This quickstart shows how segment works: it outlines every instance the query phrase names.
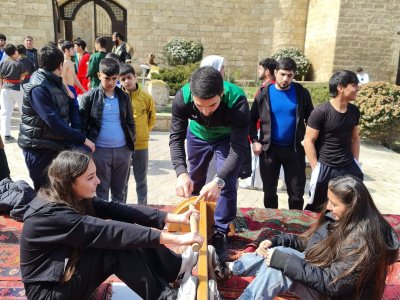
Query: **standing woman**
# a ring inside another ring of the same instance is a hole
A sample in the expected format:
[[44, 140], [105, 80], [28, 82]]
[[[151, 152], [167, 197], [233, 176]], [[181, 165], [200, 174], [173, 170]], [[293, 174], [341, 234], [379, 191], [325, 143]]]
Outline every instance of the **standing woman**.
[[239, 299], [273, 299], [275, 295], [289, 290], [304, 299], [357, 299], [381, 300], [383, 294], [388, 268], [398, 257], [399, 240], [393, 229], [378, 211], [365, 185], [357, 178], [348, 175], [342, 177], [338, 177], [330, 181], [328, 189], [328, 202], [318, 221], [303, 235], [282, 234], [262, 242], [256, 252], [244, 255], [238, 260], [228, 264], [229, 269], [233, 274], [241, 276], [258, 275], [245, 290]]
[[21, 273], [28, 299], [87, 299], [98, 286], [111, 275], [115, 274], [143, 299], [156, 299], [165, 291], [169, 292], [168, 283], [176, 281], [178, 276], [182, 283], [190, 274], [197, 257], [191, 251], [187, 251], [181, 256], [169, 250], [163, 244], [189, 245], [195, 242], [203, 243], [203, 239], [197, 234], [189, 233], [182, 235], [174, 235], [160, 230], [167, 223], [187, 223], [191, 214], [197, 212], [192, 210], [180, 215], [167, 213], [147, 207], [126, 205], [115, 202], [106, 202], [95, 197], [96, 187], [99, 183], [94, 162], [90, 154], [76, 151], [62, 151], [52, 163], [48, 171], [50, 186], [39, 190], [38, 196], [31, 202], [24, 216], [24, 226], [21, 238]]

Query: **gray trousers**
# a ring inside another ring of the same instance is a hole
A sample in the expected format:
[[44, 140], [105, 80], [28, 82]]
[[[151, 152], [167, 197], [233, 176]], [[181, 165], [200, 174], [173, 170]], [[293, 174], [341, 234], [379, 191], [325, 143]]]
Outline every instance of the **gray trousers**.
[[148, 192], [147, 183], [148, 159], [148, 149], [141, 150], [135, 150], [132, 154], [132, 160], [133, 172], [136, 184], [136, 191], [138, 200], [138, 204], [143, 205], [147, 205], [147, 190]]
[[125, 195], [126, 191], [125, 187], [127, 183], [127, 179], [129, 175], [130, 163], [132, 152], [127, 146], [116, 148], [105, 148], [96, 146], [96, 150], [94, 153], [94, 157], [97, 170], [97, 175], [100, 180], [100, 183], [97, 187], [97, 196], [104, 200], [109, 200], [109, 193], [111, 189], [111, 200], [117, 202], [126, 203], [126, 197]]

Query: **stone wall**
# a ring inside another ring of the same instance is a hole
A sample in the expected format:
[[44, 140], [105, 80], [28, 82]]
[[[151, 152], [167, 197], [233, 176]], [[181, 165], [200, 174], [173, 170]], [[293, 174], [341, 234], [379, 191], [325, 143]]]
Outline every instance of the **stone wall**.
[[[145, 62], [149, 53], [155, 53], [159, 63], [163, 45], [176, 36], [203, 42], [205, 49], [204, 55], [217, 54], [226, 57], [226, 72], [239, 72], [244, 79], [255, 79], [257, 64], [260, 59], [269, 56], [277, 49], [288, 46], [295, 46], [304, 51], [311, 60], [313, 67], [312, 79], [326, 82], [334, 70], [345, 69], [354, 70], [361, 65], [370, 75], [373, 80], [394, 81], [396, 76], [400, 49], [400, 1], [390, 0], [361, 0], [357, 1], [345, 0], [267, 0], [261, 1], [243, 0], [114, 0], [127, 10], [127, 40], [134, 47], [136, 60], [133, 65], [138, 69], [139, 65]], [[10, 43], [21, 43], [25, 35], [33, 35], [34, 45], [38, 48], [48, 41], [54, 40], [52, 5], [50, 0], [2, 0], [0, 4], [0, 32], [6, 35]], [[82, 36], [92, 51], [94, 33], [93, 14], [91, 14], [93, 2], [82, 7], [74, 22], [74, 37]], [[58, 0], [60, 5], [68, 0]]]
[[318, 81], [328, 81], [332, 73], [333, 65], [335, 58], [335, 47], [340, 9], [340, 0], [321, 1], [319, 0], [310, 0], [308, 10], [307, 25], [305, 41], [305, 54], [311, 61], [310, 79]]
[[333, 70], [346, 69], [355, 70], [361, 66], [370, 76], [371, 80], [388, 81], [394, 82], [396, 77], [400, 51], [400, 1], [386, 0], [379, 1], [371, 0], [362, 0], [356, 1], [346, 0], [342, 0], [338, 25], [334, 64], [333, 65]]
[[52, 2], [48, 0], [0, 0], [0, 32], [6, 35], [8, 43], [19, 44], [23, 42], [25, 36], [30, 35], [34, 38], [34, 47], [37, 48], [49, 41], [54, 41], [53, 17]]
[[122, 0], [116, 1], [128, 10], [128, 41], [135, 48], [136, 67], [141, 63], [145, 62], [149, 53], [155, 53], [159, 58], [164, 44], [174, 37], [181, 37], [202, 42], [205, 49], [204, 55], [217, 54], [226, 57], [226, 73], [239, 70], [243, 77], [255, 80], [258, 61], [262, 58], [271, 55], [273, 51], [282, 46], [296, 46], [303, 50], [308, 0], [277, 0], [263, 1], [241, 0], [220, 1], [210, 0], [201, 1], [197, 0], [193, 1], [178, 0], [174, 1], [165, 0], [149, 1], [140, 0], [133, 1]]

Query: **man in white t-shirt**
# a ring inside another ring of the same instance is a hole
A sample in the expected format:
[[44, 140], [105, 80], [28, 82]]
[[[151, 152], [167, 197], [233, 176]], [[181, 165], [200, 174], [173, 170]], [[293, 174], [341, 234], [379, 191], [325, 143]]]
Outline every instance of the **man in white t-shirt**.
[[365, 84], [369, 82], [370, 80], [369, 81], [369, 76], [368, 74], [364, 72], [362, 67], [359, 67], [357, 70], [357, 77], [359, 81], [359, 85]]

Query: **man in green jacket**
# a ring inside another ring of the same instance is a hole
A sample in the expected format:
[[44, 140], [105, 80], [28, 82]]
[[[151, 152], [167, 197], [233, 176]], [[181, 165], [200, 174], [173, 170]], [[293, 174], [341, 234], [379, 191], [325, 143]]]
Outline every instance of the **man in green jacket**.
[[90, 80], [90, 88], [94, 88], [99, 86], [100, 82], [100, 79], [98, 78], [99, 66], [101, 60], [105, 58], [106, 54], [106, 39], [103, 37], [97, 37], [95, 43], [95, 48], [96, 52], [90, 56], [87, 76]]

